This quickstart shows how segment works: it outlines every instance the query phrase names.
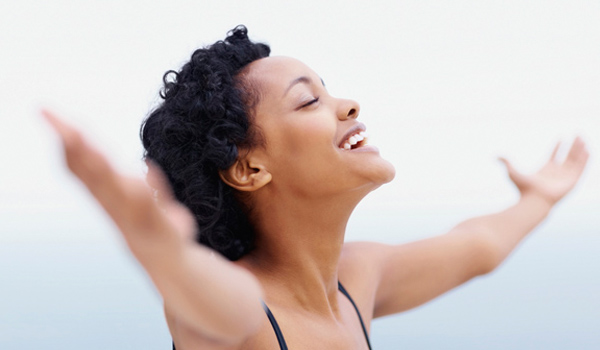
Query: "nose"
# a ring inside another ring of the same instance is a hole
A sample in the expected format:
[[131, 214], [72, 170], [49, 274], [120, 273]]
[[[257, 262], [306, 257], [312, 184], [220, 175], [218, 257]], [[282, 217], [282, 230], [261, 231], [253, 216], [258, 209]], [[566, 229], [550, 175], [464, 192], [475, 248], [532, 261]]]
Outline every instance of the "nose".
[[340, 99], [339, 102], [337, 114], [340, 120], [355, 119], [358, 117], [360, 110], [360, 106], [357, 101], [346, 99]]

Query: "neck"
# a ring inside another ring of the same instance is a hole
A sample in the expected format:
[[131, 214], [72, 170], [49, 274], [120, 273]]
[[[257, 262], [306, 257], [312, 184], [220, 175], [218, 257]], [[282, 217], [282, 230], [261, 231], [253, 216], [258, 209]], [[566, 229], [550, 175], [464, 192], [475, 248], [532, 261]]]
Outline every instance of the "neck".
[[266, 201], [256, 206], [261, 209], [253, 213], [254, 222], [257, 235], [256, 240], [256, 249], [239, 262], [250, 269], [263, 283], [268, 301], [275, 304], [299, 306], [303, 309], [320, 312], [336, 312], [338, 281], [337, 271], [347, 223], [354, 208], [365, 194], [354, 193], [333, 199], [329, 198], [307, 199], [279, 196], [273, 196], [277, 201]]

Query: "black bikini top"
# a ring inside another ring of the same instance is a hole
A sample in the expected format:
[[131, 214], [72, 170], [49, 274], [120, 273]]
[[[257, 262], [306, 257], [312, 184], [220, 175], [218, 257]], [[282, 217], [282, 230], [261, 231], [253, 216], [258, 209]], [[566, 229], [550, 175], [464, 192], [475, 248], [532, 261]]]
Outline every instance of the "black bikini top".
[[[273, 328], [275, 333], [281, 350], [288, 350], [288, 348], [281, 330], [276, 321], [275, 318], [270, 310], [264, 302], [262, 302], [265, 311]], [[356, 311], [362, 327], [369, 350], [372, 350], [367, 330], [364, 323], [361, 315], [355, 303], [349, 294], [338, 280], [338, 288], [348, 299], [352, 304]]]
[[[280, 328], [277, 323], [275, 318], [270, 310], [263, 300], [262, 304], [264, 309], [273, 328], [275, 333], [281, 350], [288, 350], [288, 348], [283, 335]], [[355, 303], [349, 294], [338, 280], [338, 288], [348, 299], [356, 310], [358, 317], [362, 327], [369, 350], [372, 350], [367, 330], [364, 323], [361, 315]], [[174, 343], [173, 345], [173, 350], [176, 350]]]

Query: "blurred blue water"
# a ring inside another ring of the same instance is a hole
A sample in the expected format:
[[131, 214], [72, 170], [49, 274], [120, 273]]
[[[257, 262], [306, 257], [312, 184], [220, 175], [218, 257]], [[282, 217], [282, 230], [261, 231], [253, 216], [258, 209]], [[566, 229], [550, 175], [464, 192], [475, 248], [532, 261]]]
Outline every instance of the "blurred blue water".
[[[571, 236], [568, 240], [554, 241], [552, 233], [544, 238], [532, 238], [496, 272], [476, 280], [424, 306], [403, 314], [374, 321], [372, 328], [372, 341], [375, 349], [600, 349], [600, 343], [600, 259], [594, 234], [589, 232]], [[70, 243], [66, 244], [12, 244], [0, 245], [0, 349], [170, 349], [170, 339], [162, 314], [160, 300], [141, 269], [122, 246], [115, 244]]]

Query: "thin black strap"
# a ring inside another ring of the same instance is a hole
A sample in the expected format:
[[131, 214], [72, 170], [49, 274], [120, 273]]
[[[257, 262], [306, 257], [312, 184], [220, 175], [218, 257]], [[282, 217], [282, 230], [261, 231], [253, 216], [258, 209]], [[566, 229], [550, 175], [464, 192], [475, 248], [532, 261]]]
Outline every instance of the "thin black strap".
[[[261, 300], [262, 305], [274, 330], [281, 350], [288, 350], [288, 348], [280, 328], [272, 313], [266, 304]], [[173, 350], [176, 350], [175, 345], [173, 342]]]
[[338, 287], [341, 292], [347, 297], [354, 307], [356, 311], [360, 321], [369, 349], [370, 350], [372, 349], [369, 338], [368, 333], [366, 328], [359, 310], [355, 303], [349, 294], [340, 282], [338, 280]]
[[[275, 333], [281, 350], [288, 350], [288, 348], [283, 335], [279, 326], [275, 318], [270, 310], [266, 304], [262, 300], [261, 302], [263, 307], [273, 328]], [[338, 288], [348, 299], [351, 303], [355, 309], [359, 318], [367, 343], [369, 350], [373, 350], [372, 349], [369, 338], [368, 333], [359, 310], [355, 303], [349, 294], [340, 282], [338, 280]], [[173, 344], [173, 350], [176, 350], [174, 343]]]
[[274, 330], [281, 350], [288, 350], [288, 348], [280, 328], [272, 313], [268, 307], [264, 302], [265, 301], [261, 301], [264, 309]]

